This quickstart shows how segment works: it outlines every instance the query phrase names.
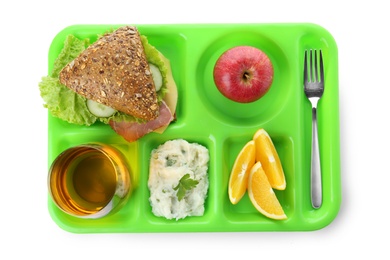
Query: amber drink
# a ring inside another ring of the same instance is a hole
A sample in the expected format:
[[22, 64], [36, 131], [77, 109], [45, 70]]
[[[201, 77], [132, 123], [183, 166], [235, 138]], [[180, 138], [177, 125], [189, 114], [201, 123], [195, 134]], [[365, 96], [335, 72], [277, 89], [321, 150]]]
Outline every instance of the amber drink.
[[64, 212], [75, 217], [86, 218], [100, 218], [114, 213], [124, 204], [130, 195], [131, 191], [131, 186], [130, 169], [124, 155], [118, 150], [111, 146], [99, 143], [90, 143], [76, 146], [68, 149], [63, 152], [55, 159], [50, 168], [48, 178], [48, 183], [49, 193], [54, 203]]

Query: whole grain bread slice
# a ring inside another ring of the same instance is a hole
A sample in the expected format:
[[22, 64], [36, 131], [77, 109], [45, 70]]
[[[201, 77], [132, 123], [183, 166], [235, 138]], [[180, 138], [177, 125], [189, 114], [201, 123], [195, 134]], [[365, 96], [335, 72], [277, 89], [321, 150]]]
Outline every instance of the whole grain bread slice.
[[103, 104], [122, 112], [144, 120], [151, 120], [157, 118], [159, 110], [156, 91], [139, 33], [136, 27], [132, 26], [123, 26], [111, 33], [103, 36], [91, 45], [69, 64], [63, 68], [60, 74], [60, 82], [77, 93], [87, 98]]

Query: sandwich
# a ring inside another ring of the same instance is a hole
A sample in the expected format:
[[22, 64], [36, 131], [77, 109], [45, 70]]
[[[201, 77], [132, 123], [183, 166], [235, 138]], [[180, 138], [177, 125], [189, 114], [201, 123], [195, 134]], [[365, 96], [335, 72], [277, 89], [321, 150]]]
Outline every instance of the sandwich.
[[41, 96], [45, 102], [44, 106], [49, 109], [52, 115], [70, 123], [90, 126], [98, 121], [107, 124], [127, 141], [132, 142], [153, 131], [162, 133], [175, 118], [175, 114], [177, 99], [177, 88], [171, 72], [170, 62], [153, 46], [149, 43], [146, 37], [141, 35], [135, 26], [123, 26], [113, 31], [106, 33], [98, 38], [96, 42], [90, 44], [88, 39], [79, 39], [72, 35], [68, 36], [60, 53], [53, 66], [52, 72], [39, 83]]

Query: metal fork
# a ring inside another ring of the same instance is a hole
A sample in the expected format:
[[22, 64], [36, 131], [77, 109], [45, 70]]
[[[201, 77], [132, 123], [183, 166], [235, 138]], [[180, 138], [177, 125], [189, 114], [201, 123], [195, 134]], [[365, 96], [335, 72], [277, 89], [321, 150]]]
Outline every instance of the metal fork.
[[318, 141], [317, 112], [317, 105], [319, 100], [322, 96], [324, 91], [324, 70], [322, 54], [322, 50], [311, 50], [305, 50], [304, 69], [304, 91], [312, 106], [312, 139], [311, 162], [311, 200], [313, 208], [319, 208], [322, 204], [322, 184], [321, 169], [319, 148]]

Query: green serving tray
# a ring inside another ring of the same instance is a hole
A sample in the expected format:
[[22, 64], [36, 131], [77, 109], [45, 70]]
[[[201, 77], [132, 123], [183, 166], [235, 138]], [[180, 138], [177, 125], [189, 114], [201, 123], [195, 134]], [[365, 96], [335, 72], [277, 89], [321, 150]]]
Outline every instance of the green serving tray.
[[[338, 50], [334, 39], [328, 31], [314, 24], [193, 24], [137, 25], [140, 33], [147, 36], [150, 42], [170, 60], [179, 95], [176, 119], [163, 134], [151, 133], [136, 142], [128, 143], [108, 126], [98, 123], [89, 127], [73, 125], [48, 115], [48, 165], [65, 149], [83, 143], [98, 141], [118, 146], [130, 160], [134, 189], [132, 195], [124, 207], [114, 215], [95, 220], [80, 219], [63, 214], [48, 198], [48, 206], [51, 217], [64, 230], [77, 233], [162, 232], [239, 232], [262, 231], [305, 231], [321, 229], [333, 221], [339, 211], [341, 200], [339, 121], [338, 80]], [[209, 174], [209, 189], [203, 216], [186, 218], [178, 221], [153, 216], [149, 202], [149, 191], [147, 185], [150, 153], [154, 148], [168, 140], [178, 138], [199, 143], [207, 147], [210, 153]], [[244, 144], [250, 140], [258, 128], [264, 128], [273, 140], [285, 171], [287, 186], [284, 191], [275, 191], [288, 219], [280, 221], [269, 219], [258, 212], [251, 203], [247, 193], [237, 205], [230, 204], [227, 191], [230, 171], [237, 155]], [[274, 80], [270, 91], [262, 98], [255, 102], [247, 104], [236, 103], [227, 99], [218, 92], [213, 80], [213, 67], [219, 56], [228, 49], [240, 45], [250, 45], [263, 50], [270, 58], [274, 66]], [[323, 206], [319, 209], [313, 209], [310, 200], [311, 107], [303, 91], [303, 64], [304, 50], [310, 48], [322, 48], [325, 70], [325, 92], [318, 106], [318, 124], [323, 186]], [[74, 25], [64, 29], [55, 37], [50, 47], [48, 67], [50, 71], [67, 35], [72, 34], [80, 38], [89, 37], [93, 42], [99, 34], [122, 25]]]

